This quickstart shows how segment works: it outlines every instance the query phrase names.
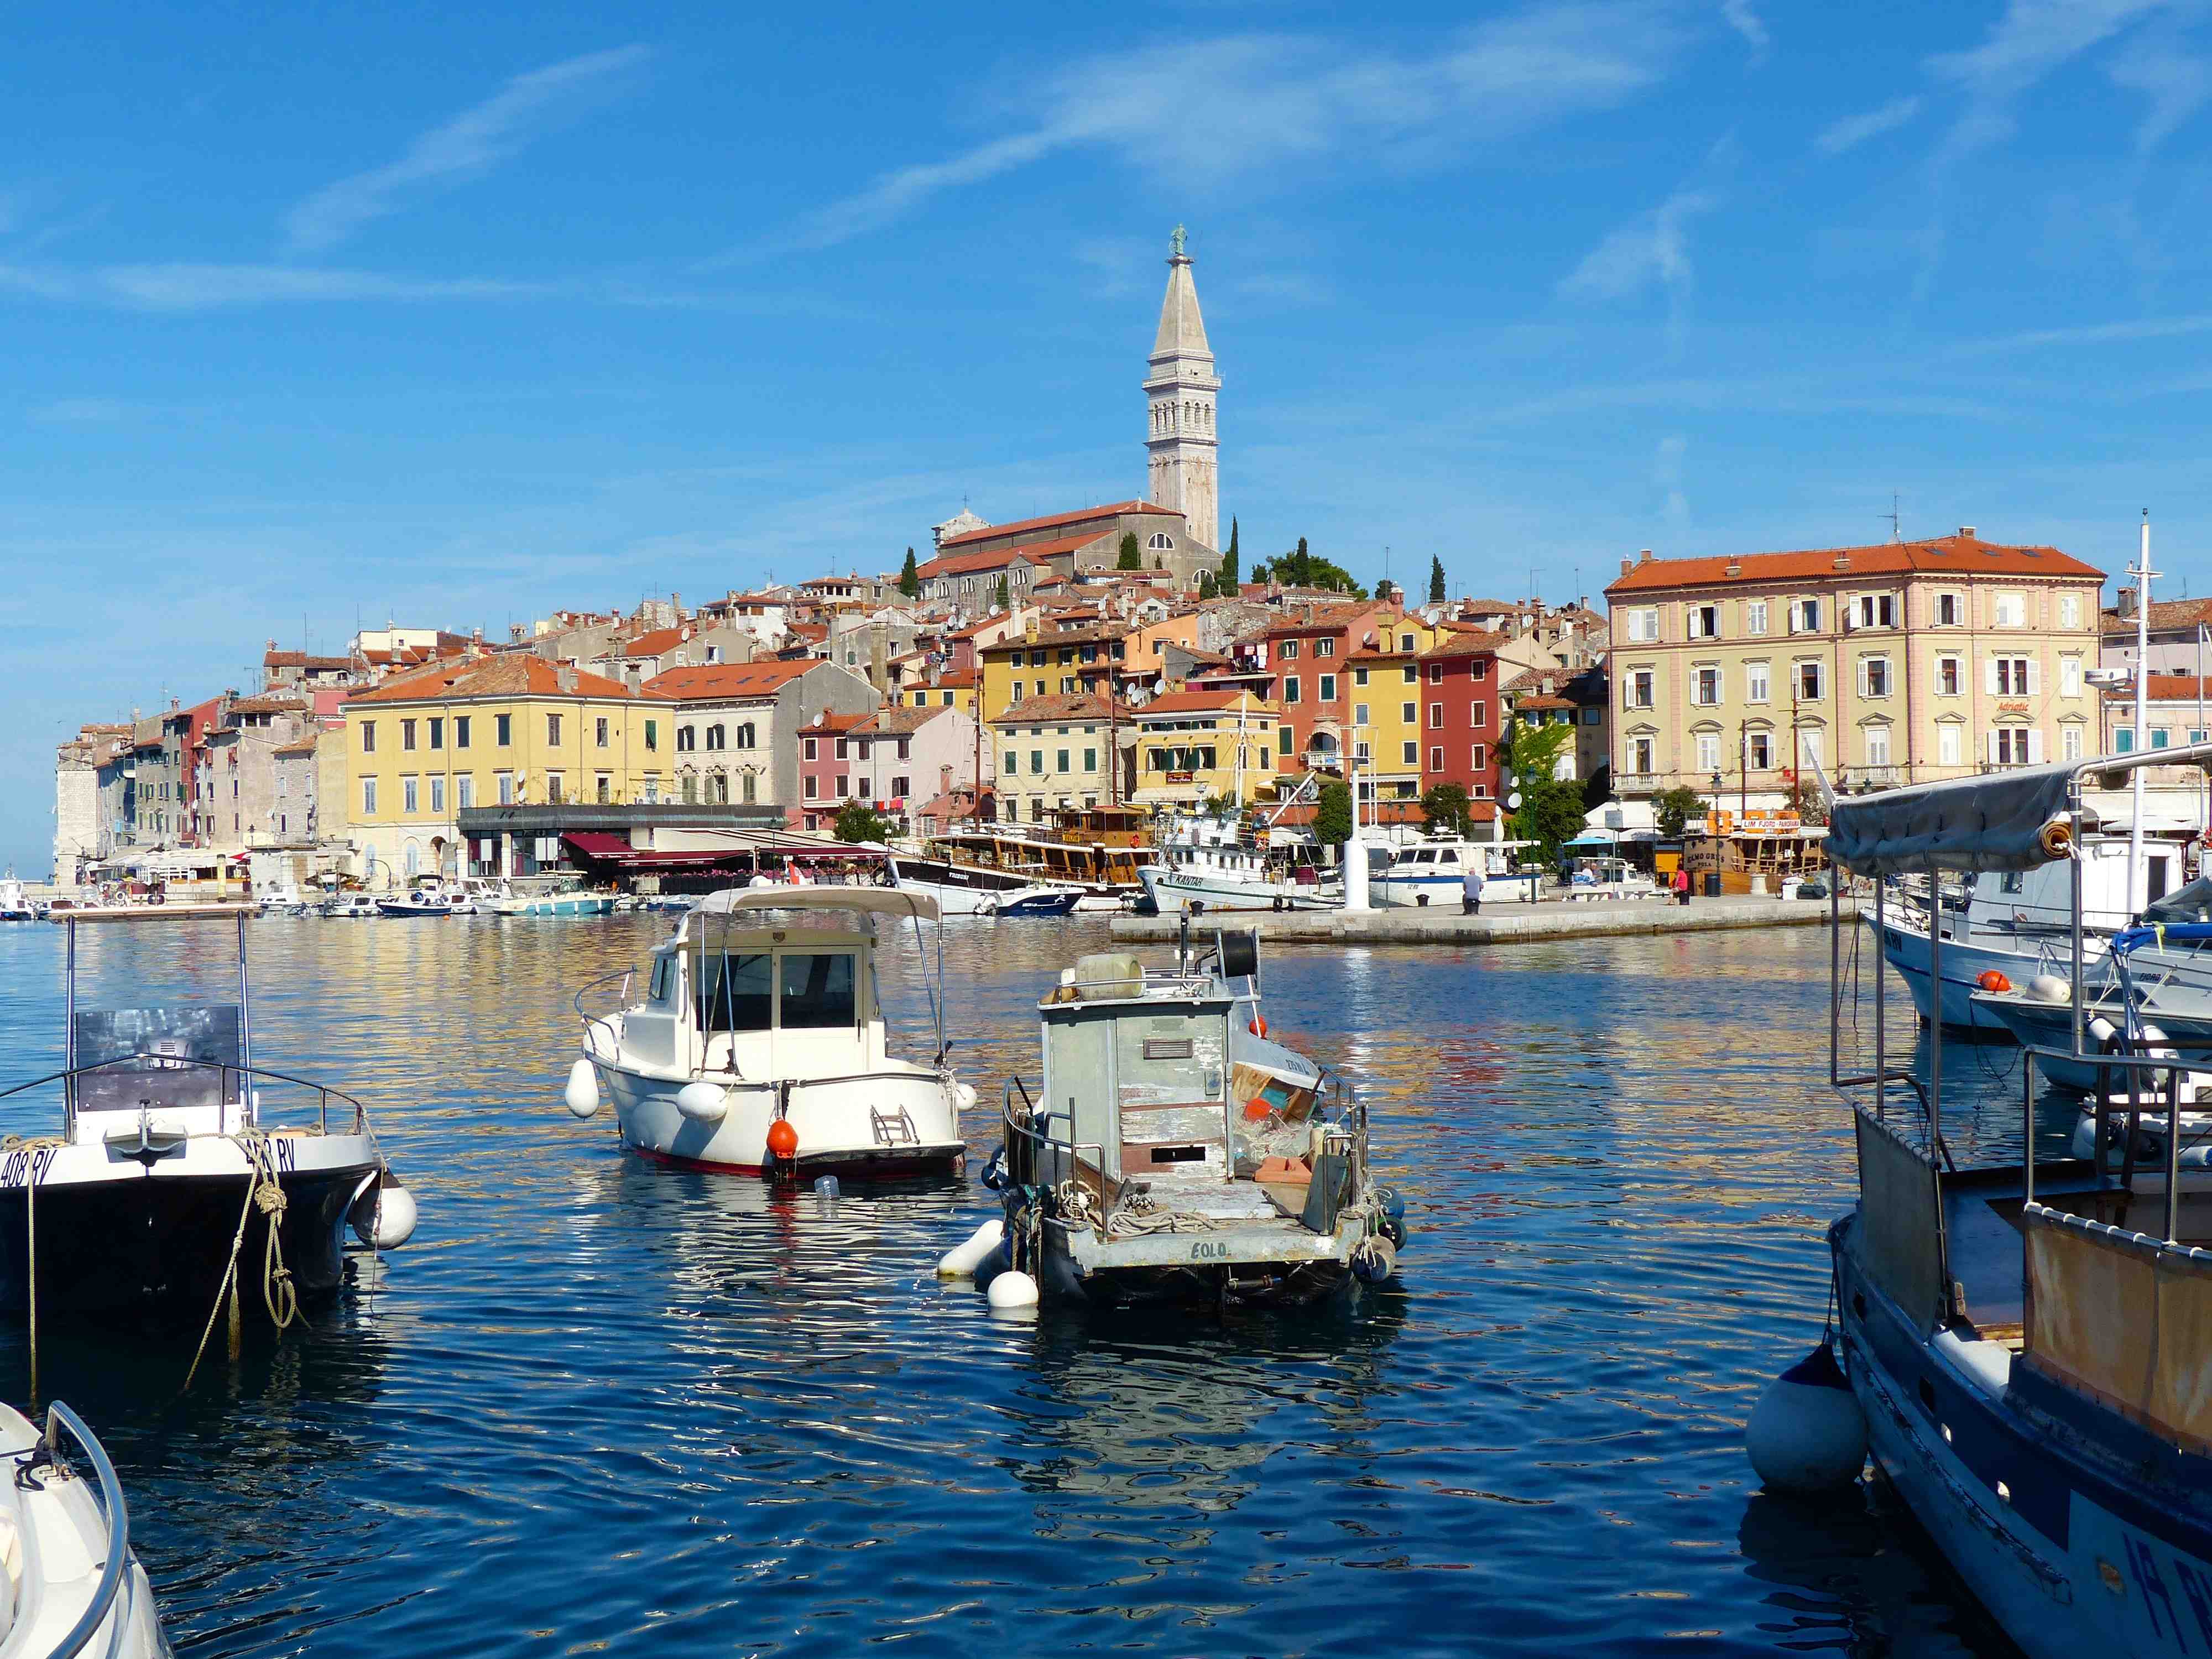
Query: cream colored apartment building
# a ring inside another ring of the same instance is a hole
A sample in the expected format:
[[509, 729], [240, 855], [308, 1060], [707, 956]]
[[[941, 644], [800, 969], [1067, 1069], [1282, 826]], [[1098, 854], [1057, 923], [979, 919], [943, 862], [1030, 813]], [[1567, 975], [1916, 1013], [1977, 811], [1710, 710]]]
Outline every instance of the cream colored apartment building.
[[1838, 789], [1887, 787], [2092, 754], [2100, 740], [2097, 691], [2084, 678], [2097, 665], [2102, 572], [2053, 548], [1995, 545], [1966, 527], [1949, 538], [1849, 549], [1629, 562], [1606, 592], [1611, 611], [1614, 792], [1629, 801], [1679, 784], [1728, 805], [1775, 808], [1787, 804], [1794, 775], [1810, 780], [1816, 764]]

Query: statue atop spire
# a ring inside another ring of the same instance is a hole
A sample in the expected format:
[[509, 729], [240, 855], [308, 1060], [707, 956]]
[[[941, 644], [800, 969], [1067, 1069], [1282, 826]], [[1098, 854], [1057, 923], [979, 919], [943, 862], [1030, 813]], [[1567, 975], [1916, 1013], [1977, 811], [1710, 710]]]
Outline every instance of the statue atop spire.
[[1181, 259], [1185, 258], [1185, 246], [1186, 231], [1183, 225], [1178, 222], [1171, 234], [1171, 258]]

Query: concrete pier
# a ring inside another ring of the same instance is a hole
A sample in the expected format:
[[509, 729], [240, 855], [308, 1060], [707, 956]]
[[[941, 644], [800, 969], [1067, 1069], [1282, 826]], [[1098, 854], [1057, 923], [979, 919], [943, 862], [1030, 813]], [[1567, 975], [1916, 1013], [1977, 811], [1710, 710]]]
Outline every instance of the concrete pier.
[[[1376, 945], [1480, 945], [1607, 936], [1665, 935], [1760, 927], [1826, 925], [1830, 916], [1829, 902], [1754, 896], [1695, 898], [1690, 905], [1650, 900], [1486, 905], [1480, 916], [1463, 916], [1455, 908], [1393, 907], [1358, 913], [1338, 911], [1292, 912], [1210, 910], [1192, 918], [1194, 933], [1220, 927], [1255, 928], [1270, 942]], [[1178, 915], [1115, 916], [1110, 933], [1116, 942], [1168, 943], [1178, 937]], [[1848, 896], [1841, 902], [1844, 916], [1856, 917], [1856, 902]]]

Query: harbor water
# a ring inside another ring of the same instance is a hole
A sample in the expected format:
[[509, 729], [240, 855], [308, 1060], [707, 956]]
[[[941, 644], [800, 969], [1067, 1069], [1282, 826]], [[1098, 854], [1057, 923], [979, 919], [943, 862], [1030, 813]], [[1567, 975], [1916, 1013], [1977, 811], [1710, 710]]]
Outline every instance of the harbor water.
[[[1407, 951], [1279, 945], [1263, 965], [1273, 1031], [1348, 1074], [1372, 1107], [1377, 1173], [1406, 1194], [1410, 1236], [1397, 1285], [1327, 1314], [1008, 1320], [933, 1273], [937, 1257], [996, 1209], [974, 1177], [994, 1143], [1001, 1080], [1036, 1073], [1036, 998], [1107, 929], [1097, 920], [947, 924], [954, 1061], [978, 1091], [965, 1178], [834, 1199], [652, 1166], [617, 1151], [609, 1115], [579, 1124], [561, 1108], [578, 984], [642, 959], [667, 917], [252, 922], [256, 1061], [332, 1080], [362, 1097], [422, 1218], [374, 1292], [351, 1291], [282, 1339], [262, 1335], [180, 1395], [193, 1338], [98, 1341], [42, 1331], [41, 1388], [82, 1410], [112, 1452], [133, 1507], [133, 1536], [180, 1651], [210, 1655], [569, 1654], [1304, 1654], [2008, 1651], [1883, 1495], [1808, 1507], [1759, 1493], [1741, 1429], [1762, 1387], [1819, 1337], [1828, 1278], [1824, 1230], [1856, 1197], [1849, 1111], [1826, 1087], [1825, 928]], [[82, 928], [84, 1000], [93, 1006], [224, 995], [234, 934], [200, 924]], [[11, 1083], [61, 1066], [63, 929], [0, 929], [0, 1069]], [[1954, 1044], [1945, 1052], [1951, 1145], [1962, 1161], [2018, 1145], [2018, 1056]], [[917, 1021], [925, 1005], [911, 951], [884, 951], [884, 999]], [[22, 1401], [29, 1356], [16, 1324], [0, 1329], [0, 1389]], [[1922, 1050], [1901, 992], [1888, 1005], [1897, 1053]], [[50, 1117], [0, 1104], [0, 1130], [51, 1133]], [[1844, 1015], [1871, 1042], [1871, 992]]]

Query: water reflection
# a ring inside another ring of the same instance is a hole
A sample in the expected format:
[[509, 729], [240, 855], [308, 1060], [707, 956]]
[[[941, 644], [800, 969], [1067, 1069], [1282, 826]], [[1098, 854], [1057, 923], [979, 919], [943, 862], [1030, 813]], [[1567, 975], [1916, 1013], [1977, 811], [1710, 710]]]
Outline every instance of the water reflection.
[[[850, 1652], [883, 1640], [929, 1654], [1104, 1647], [1151, 1653], [1642, 1650], [1665, 1640], [1743, 1652], [1960, 1642], [1955, 1594], [1882, 1512], [1795, 1518], [1753, 1492], [1740, 1428], [1760, 1386], [1811, 1339], [1828, 1274], [1821, 1231], [1854, 1192], [1850, 1121], [1826, 1088], [1823, 933], [1561, 943], [1483, 952], [1278, 950], [1264, 967], [1273, 1028], [1349, 1074], [1375, 1111], [1376, 1162], [1410, 1203], [1402, 1292], [1297, 1319], [993, 1321], [971, 1288], [938, 1284], [933, 1262], [990, 1211], [969, 1181], [849, 1191], [835, 1204], [624, 1157], [605, 1121], [578, 1124], [558, 1106], [576, 984], [643, 959], [665, 917], [254, 923], [258, 1054], [361, 1093], [423, 1212], [375, 1297], [351, 1297], [178, 1401], [187, 1359], [42, 1338], [41, 1374], [101, 1428], [134, 1496], [149, 1565], [184, 1644], [198, 1652]], [[1036, 1071], [1036, 998], [1104, 931], [1080, 918], [946, 928], [956, 1062], [980, 1097], [963, 1130], [982, 1150], [995, 1142], [1000, 1079]], [[0, 930], [0, 1071], [54, 1064], [60, 1054], [58, 930]], [[84, 968], [94, 998], [220, 981], [230, 939], [212, 927], [159, 943], [87, 928]], [[2002, 1149], [2018, 1131], [2018, 1086], [1947, 1050], [1954, 1146]], [[884, 954], [885, 1001], [920, 1027], [927, 1003], [908, 952]], [[0, 1376], [22, 1394], [21, 1340], [0, 1330]], [[1889, 1042], [1920, 1049], [1899, 997]], [[2047, 1103], [2038, 1134], [2071, 1129], [2070, 1112]]]

